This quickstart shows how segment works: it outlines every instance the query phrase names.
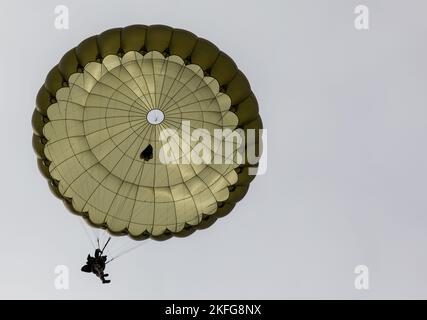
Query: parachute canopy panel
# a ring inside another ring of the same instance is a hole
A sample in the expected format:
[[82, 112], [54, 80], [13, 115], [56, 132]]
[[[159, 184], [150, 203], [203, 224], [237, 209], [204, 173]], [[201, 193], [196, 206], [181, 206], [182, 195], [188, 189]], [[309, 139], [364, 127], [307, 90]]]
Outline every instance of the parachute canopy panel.
[[[185, 140], [186, 130], [203, 129], [215, 140], [215, 130], [227, 130], [231, 134], [239, 129], [262, 127], [255, 98], [246, 79], [230, 58], [221, 52], [211, 43], [188, 32], [163, 26], [132, 26], [122, 29], [112, 29], [82, 42], [77, 48], [70, 50], [49, 74], [37, 97], [37, 107], [33, 116], [33, 144], [38, 156], [39, 168], [48, 179], [52, 190], [76, 213], [84, 215], [95, 225], [107, 228], [114, 233], [126, 233], [134, 237], [150, 235], [156, 237], [168, 234], [186, 235], [196, 228], [205, 227], [231, 210], [236, 202], [244, 196], [252, 178], [248, 174], [249, 163], [187, 163], [184, 159], [201, 141]], [[178, 134], [167, 138], [177, 139], [178, 149], [168, 150], [168, 157], [176, 160], [169, 163], [159, 157], [166, 141], [163, 135], [169, 130]], [[218, 149], [213, 148], [213, 157]]]

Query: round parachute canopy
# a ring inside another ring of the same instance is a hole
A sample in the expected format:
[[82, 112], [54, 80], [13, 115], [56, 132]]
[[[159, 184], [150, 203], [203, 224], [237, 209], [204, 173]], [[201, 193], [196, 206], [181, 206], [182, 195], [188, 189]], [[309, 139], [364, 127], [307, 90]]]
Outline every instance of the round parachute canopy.
[[[212, 43], [189, 32], [160, 25], [149, 26], [135, 25], [127, 27], [108, 30], [99, 35], [88, 38], [66, 53], [60, 61], [49, 73], [38, 94], [32, 120], [34, 132], [33, 145], [36, 152], [39, 169], [46, 178], [52, 191], [71, 211], [84, 217], [94, 226], [104, 228], [114, 234], [126, 234], [138, 240], [151, 236], [156, 239], [166, 239], [172, 235], [187, 236], [195, 230], [208, 227], [218, 218], [228, 214], [245, 195], [254, 176], [251, 172], [259, 163], [248, 160], [245, 150], [251, 147], [257, 150], [260, 142], [258, 133], [253, 141], [244, 138], [247, 129], [260, 130], [262, 126], [256, 99], [246, 78], [233, 61]], [[234, 151], [224, 156], [223, 141], [232, 136]], [[242, 162], [236, 161], [239, 143], [244, 153]], [[205, 134], [195, 139], [191, 132], [201, 128]], [[215, 135], [218, 129], [223, 135]]]

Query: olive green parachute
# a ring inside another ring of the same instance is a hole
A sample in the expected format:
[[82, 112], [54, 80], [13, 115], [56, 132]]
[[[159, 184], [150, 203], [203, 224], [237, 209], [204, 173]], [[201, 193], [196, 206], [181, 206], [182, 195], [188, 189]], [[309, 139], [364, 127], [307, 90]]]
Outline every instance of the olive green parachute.
[[[181, 162], [167, 163], [158, 158], [163, 145], [161, 131], [173, 129], [182, 139], [185, 123], [189, 123], [191, 129], [202, 128], [211, 134], [217, 129], [227, 129], [231, 132], [240, 129], [262, 129], [262, 124], [256, 99], [246, 78], [231, 59], [210, 42], [187, 31], [159, 25], [152, 26], [135, 25], [127, 27], [108, 30], [97, 36], [90, 37], [66, 53], [57, 65], [49, 73], [38, 94], [32, 121], [34, 130], [33, 143], [40, 171], [48, 179], [50, 188], [72, 212], [84, 216], [92, 225], [104, 228], [115, 234], [127, 234], [137, 239], [142, 239], [148, 236], [164, 240], [172, 235], [183, 236], [191, 234], [194, 230], [208, 227], [218, 218], [228, 214], [245, 195], [254, 176], [249, 174], [248, 168], [258, 166], [244, 159], [243, 163], [198, 164]], [[175, 159], [185, 156], [185, 152], [171, 153]], [[188, 146], [180, 145], [191, 150], [197, 142], [191, 141]], [[260, 143], [256, 138], [255, 147]]]

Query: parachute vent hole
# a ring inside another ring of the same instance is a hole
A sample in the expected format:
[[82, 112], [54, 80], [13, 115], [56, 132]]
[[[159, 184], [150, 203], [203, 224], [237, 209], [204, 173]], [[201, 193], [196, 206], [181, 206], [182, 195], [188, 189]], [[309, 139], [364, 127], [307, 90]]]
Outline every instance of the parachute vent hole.
[[153, 157], [153, 148], [150, 143], [141, 153], [140, 156], [140, 158], [146, 161], [148, 161], [152, 159]]

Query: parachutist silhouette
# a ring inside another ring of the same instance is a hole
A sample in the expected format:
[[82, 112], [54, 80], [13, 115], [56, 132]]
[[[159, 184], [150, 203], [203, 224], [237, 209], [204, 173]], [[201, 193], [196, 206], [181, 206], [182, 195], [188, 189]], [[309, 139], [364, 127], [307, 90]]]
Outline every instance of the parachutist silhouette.
[[86, 265], [84, 265], [81, 269], [81, 271], [89, 273], [93, 273], [102, 280], [102, 283], [109, 283], [112, 281], [104, 279], [109, 275], [104, 273], [104, 270], [106, 265], [107, 257], [106, 255], [102, 255], [102, 251], [100, 249], [96, 249], [95, 251], [95, 255], [93, 258], [89, 253], [88, 255]]

